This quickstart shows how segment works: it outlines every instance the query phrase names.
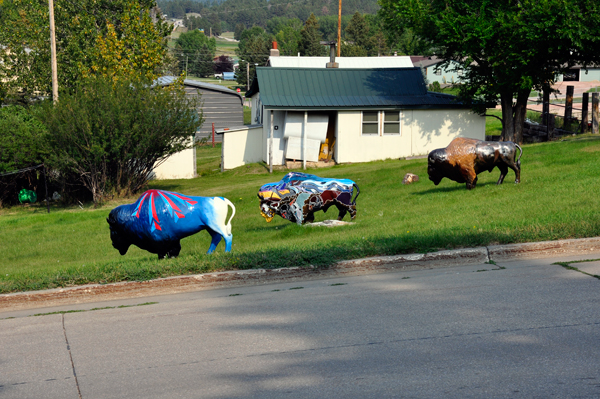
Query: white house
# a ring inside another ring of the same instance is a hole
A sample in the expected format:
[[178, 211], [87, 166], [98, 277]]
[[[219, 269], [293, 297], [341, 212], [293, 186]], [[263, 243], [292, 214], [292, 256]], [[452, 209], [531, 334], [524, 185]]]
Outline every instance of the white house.
[[[485, 118], [473, 113], [453, 96], [439, 93], [427, 92], [420, 68], [283, 68], [257, 67], [257, 76], [246, 96], [252, 100], [252, 121], [257, 126], [223, 131], [223, 164], [226, 169], [261, 160], [271, 165], [284, 165], [287, 160], [315, 161], [332, 159], [338, 163], [359, 162], [424, 155], [434, 149], [444, 147], [454, 138], [459, 136], [485, 140]], [[250, 150], [249, 141], [255, 150]]]
[[440, 64], [445, 61], [435, 56], [410, 56], [413, 66], [421, 68], [429, 84], [436, 82], [443, 84], [450, 84], [459, 83], [463, 76], [462, 70], [460, 69], [454, 70], [460, 65], [454, 61], [450, 61], [450, 65], [445, 67], [440, 67]]
[[589, 82], [600, 81], [600, 67], [592, 67], [584, 68], [580, 65], [575, 65], [566, 73], [558, 77], [557, 81], [572, 81]]

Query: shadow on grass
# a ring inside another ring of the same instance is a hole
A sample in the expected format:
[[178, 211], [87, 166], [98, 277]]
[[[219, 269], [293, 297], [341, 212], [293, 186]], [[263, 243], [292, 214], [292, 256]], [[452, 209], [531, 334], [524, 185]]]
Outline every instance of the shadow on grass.
[[[445, 192], [468, 191], [465, 183], [456, 183], [456, 186], [450, 187], [441, 187], [435, 186], [428, 190], [411, 193], [411, 195], [416, 195], [420, 196], [429, 195], [433, 193]], [[472, 190], [476, 190], [479, 188], [483, 188], [487, 186], [494, 186], [498, 185], [494, 182], [490, 182], [480, 183], [478, 182]], [[506, 179], [503, 184], [507, 183]]]
[[[176, 192], [176, 191], [181, 189], [181, 185], [177, 184], [165, 184], [161, 183], [160, 188], [161, 189], [159, 190]], [[141, 197], [142, 192], [140, 192], [140, 194], [136, 197], [137, 199], [140, 195]], [[135, 201], [136, 200], [132, 201], [135, 202]]]
[[136, 259], [122, 259], [111, 262], [73, 267], [56, 272], [43, 274], [24, 273], [8, 277], [0, 276], [0, 293], [6, 293], [82, 285], [95, 283], [102, 284], [126, 281], [143, 281], [170, 276], [195, 274], [231, 270], [266, 269], [313, 266], [327, 268], [340, 261], [375, 256], [434, 252], [440, 250], [485, 246], [491, 243], [498, 244], [515, 242], [512, 235], [489, 232], [473, 232], [449, 230], [427, 234], [407, 234], [398, 236], [376, 237], [362, 239], [342, 240], [326, 245], [311, 245], [281, 248], [250, 252], [206, 255], [207, 254], [194, 254], [174, 259], [157, 260], [154, 256], [150, 256]]
[[291, 224], [273, 225], [262, 225], [265, 227], [256, 227], [249, 229], [245, 230], [251, 232], [260, 232], [271, 231], [275, 230], [282, 231], [285, 229], [289, 228], [290, 226], [294, 226], [297, 224], [293, 224], [289, 223]]

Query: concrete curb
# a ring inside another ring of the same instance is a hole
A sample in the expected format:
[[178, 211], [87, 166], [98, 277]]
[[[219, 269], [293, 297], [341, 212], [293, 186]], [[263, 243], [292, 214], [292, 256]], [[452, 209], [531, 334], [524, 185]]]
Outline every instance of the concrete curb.
[[492, 246], [442, 251], [422, 254], [411, 254], [374, 257], [340, 262], [328, 268], [308, 267], [295, 267], [276, 269], [258, 269], [220, 272], [164, 278], [140, 282], [136, 281], [107, 284], [97, 284], [57, 289], [6, 294], [0, 295], [0, 312], [62, 305], [179, 293], [200, 290], [239, 286], [269, 284], [279, 282], [287, 282], [379, 273], [403, 270], [427, 269], [472, 264], [481, 264], [492, 261], [497, 262], [526, 259], [589, 254], [600, 252], [600, 237]]

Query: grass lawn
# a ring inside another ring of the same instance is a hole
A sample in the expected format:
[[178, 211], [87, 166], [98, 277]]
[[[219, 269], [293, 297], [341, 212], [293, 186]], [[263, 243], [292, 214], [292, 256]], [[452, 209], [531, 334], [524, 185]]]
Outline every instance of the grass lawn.
[[196, 161], [197, 173], [199, 177], [203, 177], [220, 173], [221, 153], [221, 143], [215, 143], [214, 149], [210, 141], [206, 144], [196, 148]]
[[235, 51], [238, 47], [238, 43], [219, 38], [216, 38], [216, 56], [226, 55], [232, 58], [237, 58]]
[[[502, 135], [502, 124], [501, 120], [491, 116], [486, 116], [486, 135]], [[488, 109], [486, 112], [487, 115], [494, 115], [502, 118], [502, 110], [496, 110]]]
[[251, 108], [247, 106], [244, 106], [243, 111], [244, 124], [246, 125], [250, 125], [252, 121], [251, 120]]
[[[164, 276], [223, 270], [315, 265], [325, 267], [339, 260], [378, 255], [421, 252], [483, 245], [600, 236], [600, 178], [600, 137], [574, 136], [564, 141], [523, 145], [522, 184], [514, 185], [514, 174], [510, 171], [503, 185], [496, 186], [499, 170], [481, 173], [475, 190], [467, 191], [464, 185], [444, 179], [438, 187], [427, 179], [426, 159], [395, 160], [339, 165], [330, 168], [307, 171], [326, 177], [350, 178], [357, 182], [361, 191], [357, 201], [358, 214], [353, 224], [335, 228], [299, 226], [277, 217], [269, 224], [260, 216], [257, 191], [262, 184], [280, 180], [287, 171], [277, 171], [270, 175], [265, 164], [252, 164], [222, 173], [218, 172], [220, 147], [202, 146], [197, 152], [200, 177], [187, 180], [152, 181], [149, 187], [195, 195], [227, 197], [236, 205], [236, 214], [233, 220], [233, 251], [225, 255], [223, 242], [213, 255], [206, 255], [211, 237], [204, 231], [183, 240], [179, 258], [158, 261], [157, 256], [132, 246], [124, 257], [112, 248], [106, 218], [110, 210], [121, 203], [132, 203], [136, 198], [111, 201], [98, 208], [89, 205], [60, 208], [53, 206], [49, 215], [42, 204], [0, 209], [0, 239], [3, 255], [0, 260], [0, 293], [84, 284], [149, 279]], [[400, 183], [407, 171], [419, 175], [419, 182], [404, 186]], [[317, 212], [316, 221], [337, 218], [337, 212], [333, 208], [326, 214]]]

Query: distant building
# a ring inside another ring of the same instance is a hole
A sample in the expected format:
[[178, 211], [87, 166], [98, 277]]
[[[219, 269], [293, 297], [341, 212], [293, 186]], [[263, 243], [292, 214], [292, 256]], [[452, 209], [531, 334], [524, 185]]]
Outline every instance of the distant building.
[[184, 28], [185, 26], [182, 19], [171, 18], [169, 21], [173, 26], [173, 30], [177, 29], [178, 28]]
[[429, 84], [436, 82], [443, 84], [449, 84], [458, 83], [462, 80], [463, 74], [461, 69], [453, 70], [459, 64], [454, 61], [451, 61], [451, 65], [443, 68], [439, 66], [444, 60], [434, 56], [410, 56], [413, 66], [421, 68]]
[[600, 68], [596, 67], [589, 67], [585, 70], [581, 65], [577, 65], [572, 67], [568, 72], [558, 77], [557, 81], [579, 81], [583, 82], [600, 81]]

